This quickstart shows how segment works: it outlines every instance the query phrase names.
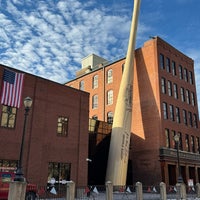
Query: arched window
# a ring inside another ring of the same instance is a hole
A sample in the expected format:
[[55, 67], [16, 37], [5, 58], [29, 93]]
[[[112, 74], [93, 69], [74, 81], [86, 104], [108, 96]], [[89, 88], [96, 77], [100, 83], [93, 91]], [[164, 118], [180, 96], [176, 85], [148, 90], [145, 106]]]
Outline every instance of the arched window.
[[94, 95], [92, 98], [92, 108], [94, 109], [98, 108], [98, 95]]
[[83, 80], [79, 82], [79, 89], [83, 91], [84, 91], [84, 81]]
[[113, 90], [109, 90], [107, 93], [107, 105], [112, 105], [113, 103]]
[[107, 122], [111, 124], [113, 123], [113, 112], [108, 112], [107, 115]]
[[113, 70], [111, 69], [110, 68], [107, 72], [107, 83], [112, 83], [113, 81]]
[[98, 88], [98, 75], [95, 75], [93, 78], [93, 84], [92, 82], [93, 85], [93, 89]]

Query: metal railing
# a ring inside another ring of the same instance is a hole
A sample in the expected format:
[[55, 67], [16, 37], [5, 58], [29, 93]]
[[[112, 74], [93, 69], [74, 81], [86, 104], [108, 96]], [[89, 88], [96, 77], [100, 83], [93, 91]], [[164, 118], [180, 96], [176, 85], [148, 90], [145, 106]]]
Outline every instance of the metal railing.
[[173, 186], [167, 186], [163, 183], [160, 183], [160, 185], [147, 186], [143, 185], [139, 181], [136, 185], [124, 186], [113, 186], [112, 183], [107, 184], [104, 186], [95, 185], [91, 186], [75, 187], [75, 184], [73, 185], [74, 189], [74, 194], [72, 190], [68, 188], [68, 183], [61, 186], [53, 186], [48, 188], [40, 187], [38, 189], [38, 200], [87, 200], [85, 199], [92, 200], [149, 200], [173, 200], [177, 199], [200, 200], [200, 184], [196, 184], [196, 186], [190, 187], [186, 186], [183, 184], [177, 184]]

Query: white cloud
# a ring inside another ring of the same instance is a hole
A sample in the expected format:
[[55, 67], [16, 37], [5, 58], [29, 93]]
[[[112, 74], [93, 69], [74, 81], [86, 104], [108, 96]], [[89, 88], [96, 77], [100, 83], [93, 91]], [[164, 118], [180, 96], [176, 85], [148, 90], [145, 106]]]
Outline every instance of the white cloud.
[[[110, 60], [118, 55], [126, 52], [125, 48], [129, 32], [130, 19], [127, 15], [115, 16], [109, 14], [109, 10], [104, 7], [90, 9], [93, 3], [92, 1], [83, 4], [76, 0], [60, 1], [56, 4], [53, 0], [47, 2], [45, 1], [28, 2], [15, 0], [15, 1], [8, 0], [4, 6], [4, 11], [0, 16], [2, 39], [1, 37], [0, 43], [5, 45], [0, 47], [3, 54], [1, 61], [4, 64], [59, 82], [65, 82], [70, 79], [77, 69], [77, 67], [81, 67], [81, 59], [91, 53], [95, 53]], [[119, 46], [122, 48], [116, 48], [119, 41], [125, 41]], [[117, 26], [121, 28], [116, 29]]]
[[[99, 4], [95, 4], [95, 1], [63, 0], [50, 0], [46, 1], [40, 0], [36, 1], [26, 0], [9, 0], [1, 2], [0, 13], [0, 41], [1, 63], [54, 81], [63, 83], [75, 77], [75, 73], [81, 66], [81, 59], [89, 54], [94, 53], [112, 61], [116, 58], [124, 57], [126, 53], [130, 27], [132, 10], [130, 3], [124, 1], [114, 0], [108, 2], [114, 5], [105, 7]], [[164, 29], [169, 23], [165, 24], [165, 14], [163, 14], [163, 1], [159, 0], [149, 1], [145, 6], [145, 10], [143, 3], [139, 19], [139, 23], [137, 37], [137, 41], [139, 48], [150, 35], [159, 35], [170, 40], [176, 40], [175, 36], [165, 32]], [[200, 53], [193, 50], [187, 51], [188, 55], [195, 60], [195, 66], [197, 90], [200, 94], [200, 62], [199, 57]], [[158, 24], [165, 25], [162, 30]], [[175, 28], [171, 27], [170, 30], [175, 30]], [[148, 12], [145, 11], [148, 6]], [[179, 49], [180, 44], [176, 46]]]

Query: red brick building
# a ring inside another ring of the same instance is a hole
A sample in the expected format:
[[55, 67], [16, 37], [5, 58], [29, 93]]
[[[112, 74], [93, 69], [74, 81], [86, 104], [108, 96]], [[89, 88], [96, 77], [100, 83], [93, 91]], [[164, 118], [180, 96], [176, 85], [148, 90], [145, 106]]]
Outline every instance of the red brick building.
[[[79, 186], [85, 186], [87, 183], [87, 164], [86, 159], [88, 156], [88, 131], [89, 99], [89, 94], [85, 92], [78, 90], [29, 74], [25, 73], [24, 78], [24, 82], [22, 94], [22, 99], [28, 96], [32, 98], [33, 103], [28, 115], [25, 136], [23, 159], [22, 165], [25, 177], [29, 182], [44, 186], [53, 177], [57, 180], [73, 180]], [[0, 133], [1, 137], [0, 142], [0, 170], [15, 170], [17, 161], [19, 158], [21, 141], [23, 129], [24, 115], [24, 107], [22, 104], [20, 109], [4, 105], [0, 105], [1, 114], [0, 115]], [[2, 88], [2, 80], [4, 68], [19, 72], [6, 66], [0, 65], [0, 88]]]
[[[130, 151], [130, 158], [132, 161], [132, 175], [133, 182], [141, 181], [145, 184], [157, 184], [162, 181], [169, 185], [174, 185], [177, 180], [179, 172], [178, 167], [176, 146], [174, 141], [174, 137], [177, 133], [180, 137], [179, 148], [181, 174], [185, 183], [187, 183], [188, 179], [193, 179], [193, 183], [200, 182], [200, 156], [199, 152], [200, 142], [199, 118], [195, 83], [194, 64], [193, 60], [179, 51], [159, 37], [156, 37], [146, 42], [143, 46], [135, 51], [135, 58], [133, 92], [133, 102], [132, 133]], [[86, 57], [82, 63], [82, 69], [77, 74], [77, 78], [65, 84], [66, 85], [86, 91], [90, 93], [90, 117], [112, 123], [116, 101], [125, 62], [125, 58], [109, 63], [95, 55], [91, 55], [89, 61], [85, 62]], [[98, 65], [91, 61], [98, 59]]]

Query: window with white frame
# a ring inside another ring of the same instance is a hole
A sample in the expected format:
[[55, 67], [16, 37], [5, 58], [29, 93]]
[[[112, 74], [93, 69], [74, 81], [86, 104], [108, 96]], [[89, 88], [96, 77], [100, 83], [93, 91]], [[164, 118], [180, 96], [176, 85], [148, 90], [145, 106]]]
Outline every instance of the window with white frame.
[[191, 71], [189, 71], [189, 83], [192, 84], [193, 84], [193, 75]]
[[108, 112], [107, 115], [107, 122], [111, 124], [113, 123], [113, 112]]
[[112, 83], [113, 81], [113, 70], [111, 69], [110, 68], [107, 72], [107, 83]]
[[107, 105], [112, 105], [113, 103], [113, 90], [109, 90], [107, 93]]
[[198, 128], [197, 115], [195, 114], [193, 114], [193, 124], [195, 128]]
[[161, 90], [163, 94], [166, 94], [166, 82], [165, 78], [162, 77], [161, 80]]
[[179, 107], [175, 107], [176, 118], [176, 122], [179, 123], [180, 123], [180, 112]]
[[168, 114], [167, 103], [165, 102], [163, 102], [163, 115], [164, 119], [168, 119]]
[[179, 78], [182, 79], [183, 79], [183, 70], [181, 65], [179, 65]]
[[165, 69], [164, 55], [162, 54], [160, 54], [160, 67], [161, 69]]
[[176, 65], [175, 61], [172, 61], [172, 75], [175, 76], [176, 76]]
[[185, 67], [183, 72], [184, 74], [184, 79], [187, 83], [188, 81], [188, 71]]
[[92, 108], [94, 109], [98, 108], [98, 95], [94, 95], [92, 98]]
[[95, 75], [93, 78], [93, 89], [98, 88], [98, 75]]
[[185, 102], [185, 95], [184, 88], [182, 87], [180, 88], [181, 100], [183, 102]]
[[170, 114], [170, 118], [173, 122], [174, 120], [174, 106], [170, 104], [169, 107]]
[[173, 87], [174, 85], [173, 89], [174, 87], [174, 98], [177, 99], [178, 99], [178, 89], [177, 84], [174, 83]]
[[166, 68], [167, 72], [169, 72], [170, 74], [171, 70], [170, 59], [168, 58], [166, 58]]
[[183, 109], [183, 121], [186, 126], [187, 124], [187, 113], [185, 109]]
[[186, 100], [187, 104], [190, 104], [190, 94], [189, 90], [186, 89]]
[[191, 103], [193, 107], [195, 104], [195, 97], [193, 92], [191, 92]]
[[83, 91], [84, 91], [84, 81], [83, 80], [79, 82], [79, 89]]
[[192, 128], [193, 125], [192, 112], [188, 111], [188, 118], [189, 124]]
[[167, 82], [168, 86], [168, 95], [171, 96], [172, 96], [172, 85], [171, 81], [169, 81]]

